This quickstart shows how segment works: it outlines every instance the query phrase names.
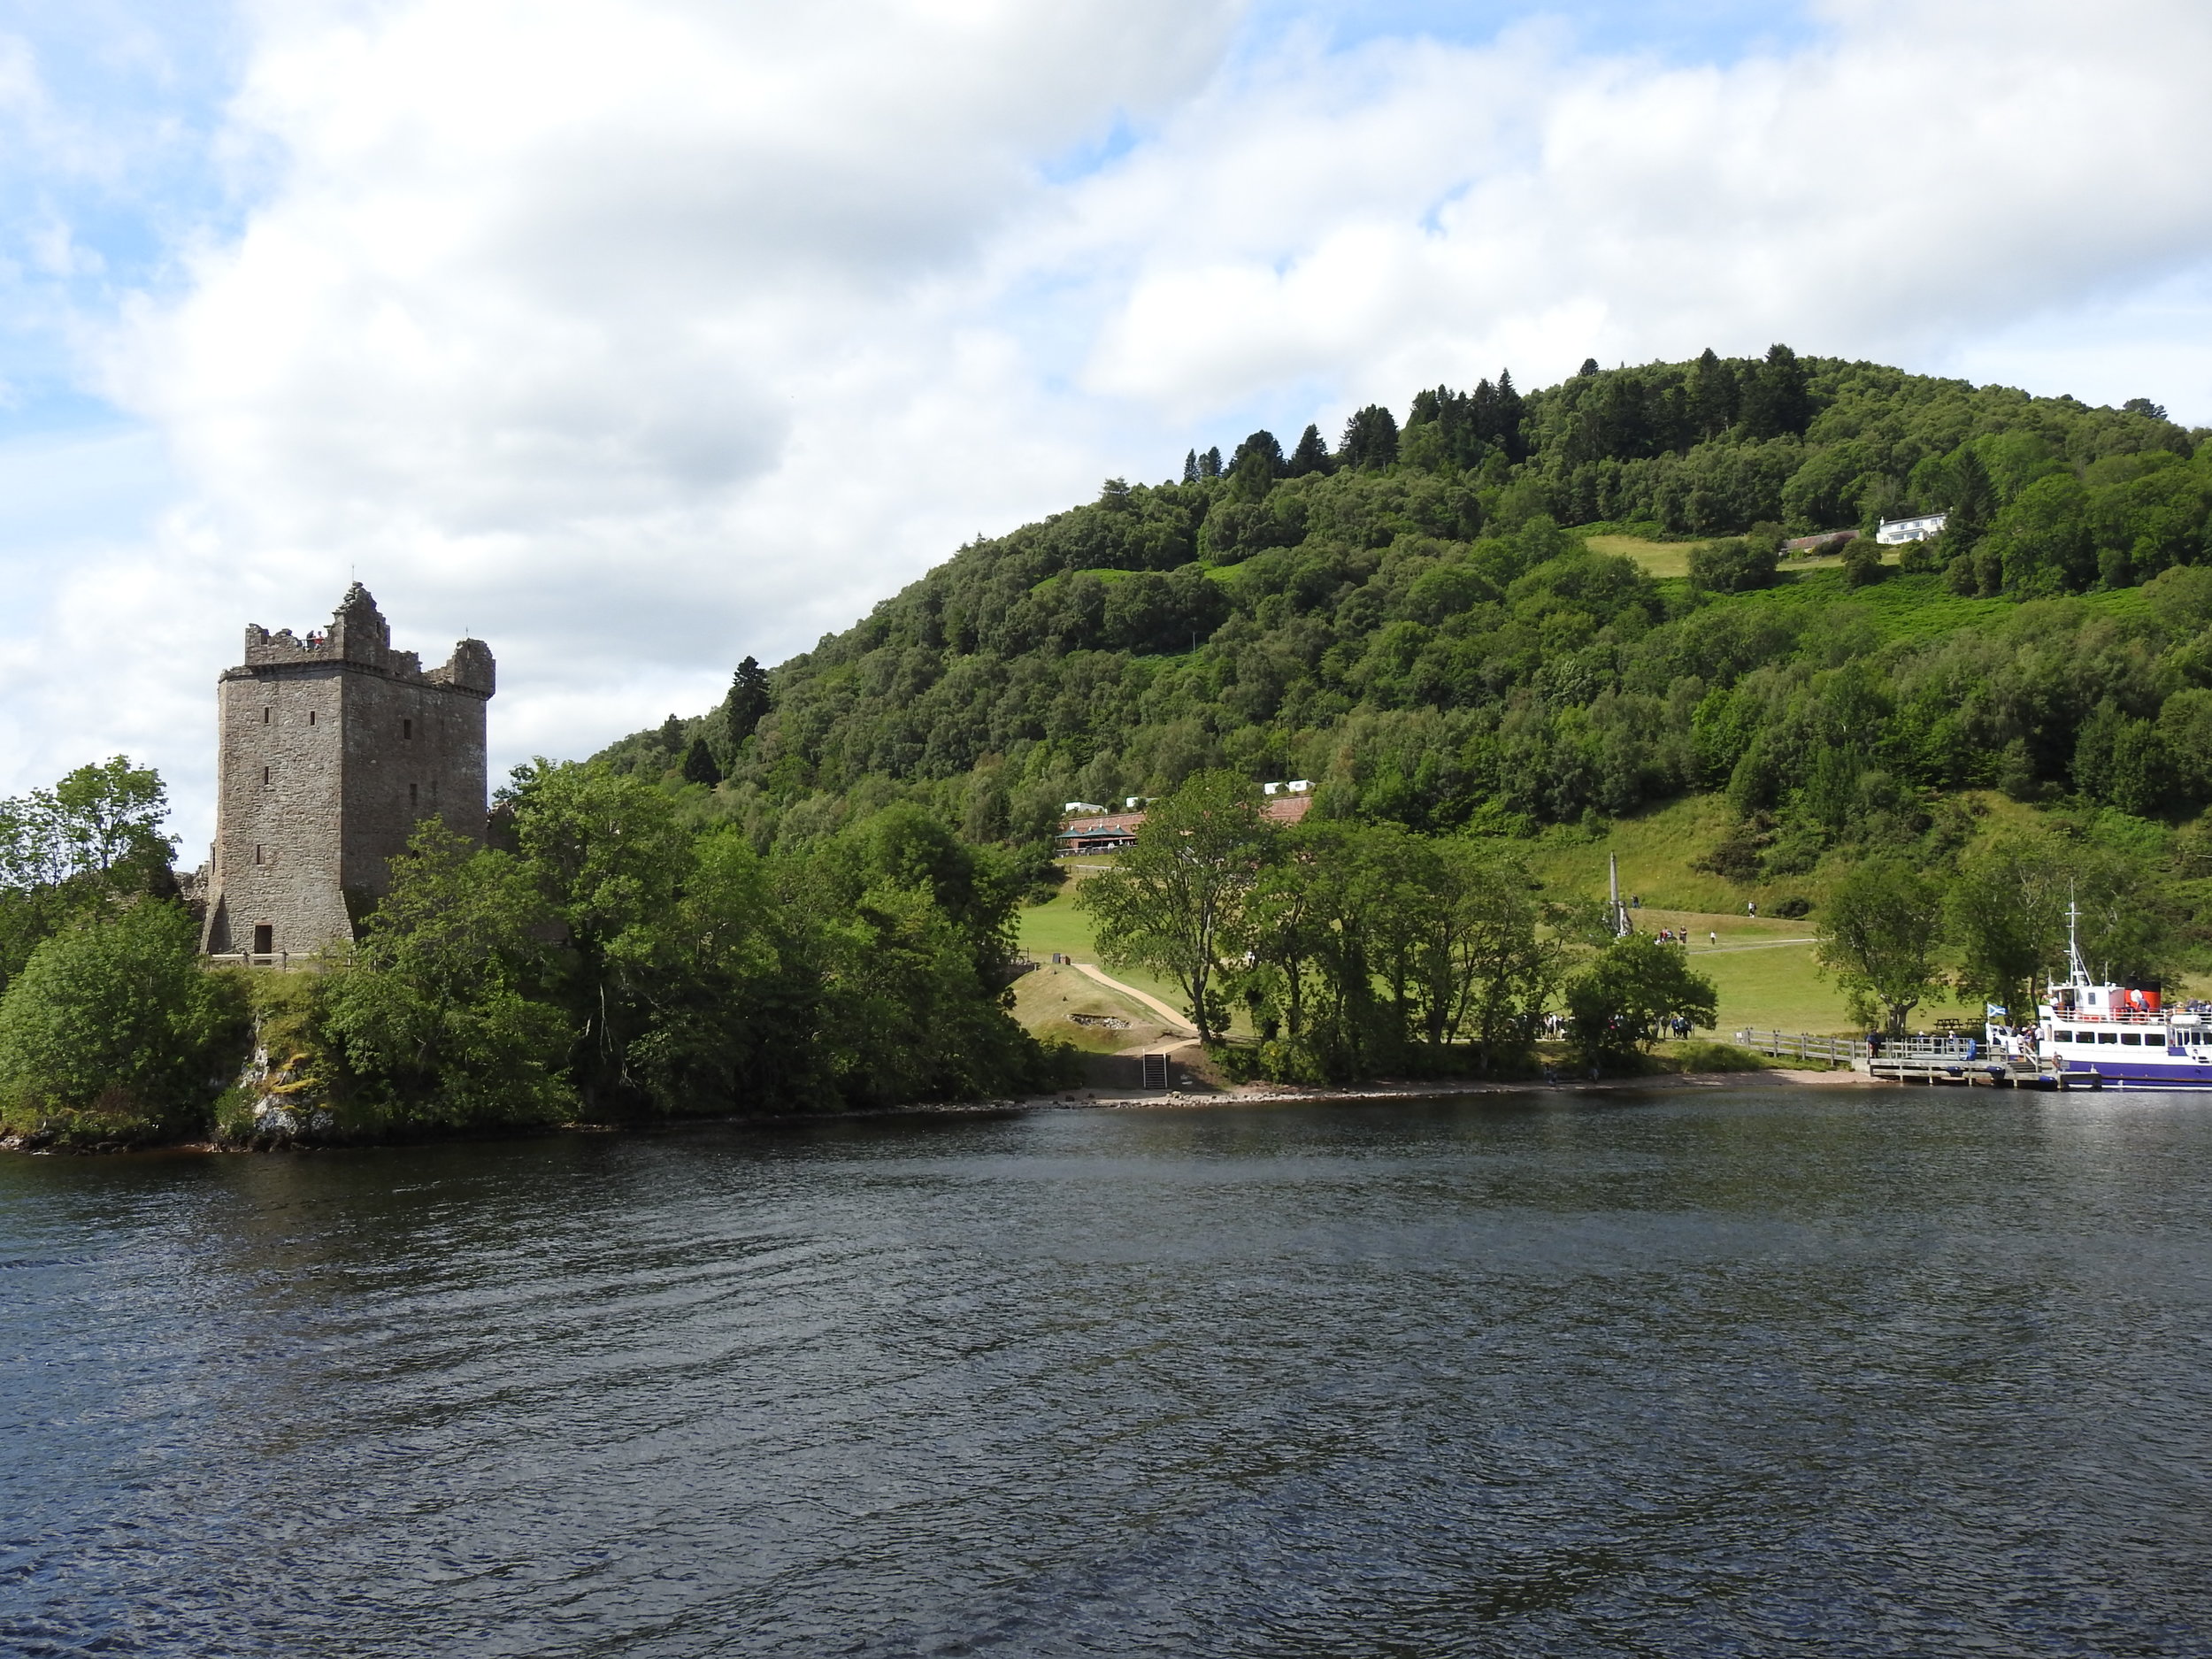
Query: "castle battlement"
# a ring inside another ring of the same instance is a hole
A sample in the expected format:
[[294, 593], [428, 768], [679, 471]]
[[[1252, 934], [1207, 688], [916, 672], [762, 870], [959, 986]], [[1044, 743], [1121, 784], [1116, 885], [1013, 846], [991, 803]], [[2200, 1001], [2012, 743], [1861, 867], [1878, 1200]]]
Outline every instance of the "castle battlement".
[[456, 832], [480, 840], [486, 818], [486, 703], [495, 691], [495, 660], [483, 641], [461, 640], [444, 665], [424, 671], [419, 653], [392, 649], [388, 624], [357, 581], [344, 595], [328, 628], [302, 634], [248, 626], [243, 662], [219, 675], [218, 828], [210, 865], [204, 949], [216, 955], [283, 956], [311, 953], [351, 938], [355, 924], [389, 887], [389, 865], [423, 819], [436, 817]]
[[288, 627], [273, 632], [255, 623], [245, 627], [243, 664], [227, 672], [223, 678], [246, 678], [263, 669], [342, 664], [419, 684], [447, 687], [489, 697], [495, 690], [495, 663], [484, 641], [466, 638], [457, 642], [445, 665], [425, 672], [418, 653], [391, 648], [388, 625], [367, 591], [357, 581], [350, 588], [334, 614], [330, 627], [296, 636]]

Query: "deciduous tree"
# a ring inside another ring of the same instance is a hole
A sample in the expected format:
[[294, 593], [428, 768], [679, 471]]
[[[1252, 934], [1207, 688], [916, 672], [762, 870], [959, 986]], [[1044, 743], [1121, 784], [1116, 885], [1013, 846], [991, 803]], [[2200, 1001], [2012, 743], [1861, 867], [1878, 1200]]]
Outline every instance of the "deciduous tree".
[[1207, 771], [1192, 775], [1172, 795], [1151, 807], [1132, 848], [1118, 856], [1114, 868], [1085, 882], [1078, 902], [1094, 918], [1097, 946], [1108, 961], [1147, 967], [1167, 975], [1183, 990], [1202, 1041], [1211, 1041], [1224, 1026], [1218, 984], [1226, 964], [1241, 959], [1250, 947], [1247, 931], [1253, 891], [1273, 851], [1273, 831], [1262, 816], [1259, 792], [1249, 781], [1226, 771]]
[[2066, 911], [2080, 869], [2065, 843], [2048, 833], [2030, 830], [2002, 833], [1970, 849], [1961, 860], [1958, 873], [1945, 896], [1946, 921], [1958, 953], [1957, 985], [1963, 994], [2000, 1003], [2023, 1018], [2033, 1005], [2037, 976], [2065, 968]]
[[86, 913], [39, 943], [0, 1000], [0, 1125], [11, 1133], [78, 1142], [135, 1141], [188, 1130], [237, 1066], [242, 1033], [242, 999], [234, 977], [204, 972], [196, 957], [197, 929], [181, 904], [143, 897], [116, 910]]
[[1613, 940], [1565, 984], [1564, 994], [1575, 1048], [1586, 1059], [1600, 1065], [1620, 1064], [1658, 1040], [1671, 1021], [1684, 1017], [1694, 1025], [1711, 1027], [1717, 1018], [1717, 992], [1712, 981], [1691, 969], [1684, 945], [1638, 931]]
[[565, 1073], [573, 1027], [559, 1009], [541, 996], [554, 969], [554, 913], [526, 863], [502, 851], [483, 849], [432, 818], [419, 826], [405, 855], [393, 861], [391, 890], [365, 924], [352, 964], [330, 978], [324, 1015], [355, 1076], [394, 1122], [422, 1121], [448, 1125], [546, 1122], [567, 1114], [576, 1099]]
[[1833, 886], [1821, 909], [1816, 960], [1846, 993], [1855, 1018], [1901, 1036], [1912, 1010], [1938, 991], [1941, 984], [1943, 892], [1934, 879], [1904, 859], [1892, 856], [1863, 860]]

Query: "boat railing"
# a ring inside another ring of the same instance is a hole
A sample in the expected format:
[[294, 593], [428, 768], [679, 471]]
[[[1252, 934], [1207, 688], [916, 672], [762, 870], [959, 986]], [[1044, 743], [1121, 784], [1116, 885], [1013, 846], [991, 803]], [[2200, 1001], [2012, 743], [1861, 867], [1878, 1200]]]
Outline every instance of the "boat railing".
[[2177, 1007], [2154, 1010], [2131, 1009], [2116, 1010], [2056, 1010], [2053, 1016], [2055, 1020], [2074, 1025], [2162, 1025], [2177, 1018], [2195, 1024], [2202, 1019], [2204, 1010]]

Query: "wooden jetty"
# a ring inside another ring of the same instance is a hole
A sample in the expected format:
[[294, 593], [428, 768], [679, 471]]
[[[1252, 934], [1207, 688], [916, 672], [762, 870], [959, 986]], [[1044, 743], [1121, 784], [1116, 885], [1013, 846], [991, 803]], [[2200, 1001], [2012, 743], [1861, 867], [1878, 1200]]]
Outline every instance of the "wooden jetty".
[[1740, 1030], [1733, 1033], [1738, 1043], [1776, 1057], [1847, 1066], [1883, 1081], [1932, 1086], [2019, 1087], [2063, 1090], [2105, 1087], [2106, 1079], [2095, 1070], [2063, 1067], [2054, 1056], [1994, 1054], [1969, 1040], [1948, 1034], [1884, 1042], [1878, 1050], [1863, 1040], [1770, 1031]]
[[1869, 1057], [1854, 1064], [1878, 1080], [1932, 1086], [2016, 1087], [2064, 1090], [2078, 1088], [2102, 1089], [2105, 1080], [2095, 1070], [2066, 1069], [2047, 1060], [1998, 1055], [1970, 1058], [1958, 1055], [1909, 1055], [1894, 1057]]

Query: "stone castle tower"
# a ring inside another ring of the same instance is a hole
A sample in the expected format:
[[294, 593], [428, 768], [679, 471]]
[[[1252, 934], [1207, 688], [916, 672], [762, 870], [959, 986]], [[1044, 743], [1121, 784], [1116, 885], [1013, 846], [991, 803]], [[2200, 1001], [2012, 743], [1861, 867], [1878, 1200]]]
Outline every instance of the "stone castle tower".
[[388, 625], [358, 582], [347, 591], [326, 634], [246, 628], [244, 662], [219, 679], [218, 826], [207, 881], [203, 949], [211, 955], [306, 953], [352, 938], [354, 920], [388, 887], [388, 859], [403, 849], [419, 820], [437, 816], [457, 833], [481, 839], [487, 811], [486, 705], [495, 690], [495, 659], [483, 641], [461, 640], [446, 665], [425, 672], [416, 654], [391, 649]]

